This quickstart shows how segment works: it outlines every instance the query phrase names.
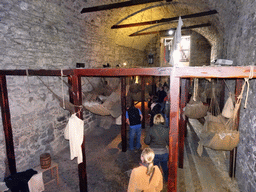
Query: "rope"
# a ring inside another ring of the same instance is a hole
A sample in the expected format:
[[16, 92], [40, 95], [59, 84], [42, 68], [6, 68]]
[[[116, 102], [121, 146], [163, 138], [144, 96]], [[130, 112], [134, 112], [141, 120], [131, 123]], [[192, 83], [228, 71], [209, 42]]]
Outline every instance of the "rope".
[[248, 98], [249, 93], [249, 89], [250, 85], [249, 84], [249, 80], [253, 78], [254, 70], [254, 66], [250, 66], [250, 73], [248, 78], [244, 78], [245, 80], [245, 84], [247, 84], [247, 91], [246, 95], [244, 108], [247, 108]]
[[61, 68], [61, 73], [62, 87], [62, 92], [63, 106], [64, 110], [65, 108], [65, 103], [64, 96], [64, 92], [63, 79], [63, 71]]
[[28, 88], [28, 92], [31, 93], [30, 91], [30, 87], [29, 78], [28, 79], [29, 73], [27, 68], [26, 71], [27, 78]]
[[196, 97], [197, 99], [198, 85], [198, 78], [195, 78], [194, 81], [194, 89], [193, 100], [196, 101], [197, 100]]

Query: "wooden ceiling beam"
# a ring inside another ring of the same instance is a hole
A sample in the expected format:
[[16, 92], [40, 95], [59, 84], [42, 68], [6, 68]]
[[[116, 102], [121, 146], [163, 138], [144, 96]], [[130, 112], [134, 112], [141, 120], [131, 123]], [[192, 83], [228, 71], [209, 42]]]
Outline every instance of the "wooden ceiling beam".
[[[80, 13], [82, 14], [84, 13], [100, 11], [105, 10], [109, 10], [119, 8], [131, 6], [143, 4], [157, 2], [162, 1], [164, 0], [138, 0], [134, 1], [136, 0], [132, 0], [130, 1], [126, 1], [124, 2], [111, 4], [98, 6], [93, 7], [83, 8]], [[166, 2], [170, 2], [173, 0], [169, 0]]]
[[[128, 36], [136, 36], [145, 35], [156, 34], [169, 31], [170, 30], [176, 30], [176, 28], [170, 28], [172, 29], [164, 30], [156, 31], [148, 32], [138, 33], [134, 33]], [[199, 28], [211, 26], [211, 25], [210, 23], [206, 23], [204, 24], [195, 25], [191, 26], [184, 27], [180, 28], [183, 30], [190, 29]]]
[[[119, 25], [114, 25], [110, 28], [113, 29], [125, 28], [132, 27], [141, 26], [155, 24], [166, 22], [174, 21], [178, 21], [179, 17], [177, 16], [178, 17], [166, 18], [165, 18], [158, 20], [149, 21], [145, 22], [135, 23]], [[211, 15], [219, 13], [215, 10], [211, 10], [211, 11], [200, 12], [198, 13], [186, 15], [181, 16], [182, 19], [186, 19], [199, 17]]]

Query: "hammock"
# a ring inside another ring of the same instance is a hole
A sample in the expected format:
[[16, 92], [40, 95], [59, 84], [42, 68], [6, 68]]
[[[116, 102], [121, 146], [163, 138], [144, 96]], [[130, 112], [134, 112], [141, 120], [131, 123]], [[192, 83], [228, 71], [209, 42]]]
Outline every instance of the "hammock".
[[[233, 113], [228, 120], [220, 114], [217, 116], [213, 116], [212, 114], [208, 113], [204, 126], [203, 130], [200, 135], [200, 140], [198, 144], [199, 144], [197, 151], [200, 156], [202, 155], [203, 150], [203, 146], [206, 147], [216, 150], [219, 150], [228, 151], [232, 150], [238, 145], [239, 141], [239, 131], [235, 129], [235, 125], [237, 118], [238, 112], [240, 108], [241, 104], [242, 97], [246, 83], [248, 83], [248, 79], [246, 79], [243, 86], [240, 94], [237, 99], [233, 112]], [[248, 93], [248, 88], [247, 91]]]
[[189, 118], [194, 119], [198, 119], [206, 116], [207, 114], [208, 106], [203, 104], [200, 100], [198, 96], [198, 81], [197, 77], [194, 81], [194, 90], [193, 95], [190, 100], [187, 104], [185, 108], [184, 114]]

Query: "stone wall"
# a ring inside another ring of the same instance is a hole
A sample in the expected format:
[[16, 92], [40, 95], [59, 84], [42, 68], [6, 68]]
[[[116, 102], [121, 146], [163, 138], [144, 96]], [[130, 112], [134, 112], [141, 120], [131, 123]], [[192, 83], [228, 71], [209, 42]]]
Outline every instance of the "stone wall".
[[191, 46], [190, 55], [190, 66], [201, 66], [206, 65], [206, 66], [210, 65], [211, 55], [211, 46], [207, 39], [205, 38], [201, 35], [195, 32], [194, 31], [191, 35], [191, 43], [190, 48]]
[[[143, 64], [144, 52], [117, 45], [96, 25], [83, 19], [80, 13], [80, 9], [83, 5], [84, 1], [79, 2], [70, 0], [63, 1], [51, 0], [37, 0], [33, 1], [27, 0], [20, 1], [14, 0], [1, 0], [0, 5], [0, 69], [62, 69], [75, 68], [76, 63], [85, 63], [85, 68], [103, 67], [101, 65], [109, 63], [112, 67], [125, 62], [135, 65]], [[18, 76], [7, 76], [7, 82], [15, 151], [17, 171], [23, 171], [39, 164], [39, 157], [41, 153], [49, 152], [53, 155], [69, 144], [63, 137], [63, 131], [70, 114], [59, 107], [59, 102], [37, 77], [32, 77], [28, 75], [24, 77]], [[64, 92], [62, 92], [62, 80], [58, 77], [41, 77], [44, 83], [53, 91], [62, 97], [69, 98], [67, 86], [64, 83]], [[6, 156], [4, 135], [2, 125], [0, 131], [0, 174], [0, 180], [2, 181], [5, 169], [4, 160]], [[85, 131], [89, 130], [93, 127], [94, 119], [92, 114], [84, 110]], [[85, 91], [89, 91], [93, 88], [88, 84], [87, 88], [83, 86]], [[94, 78], [93, 83], [100, 81]], [[63, 79], [67, 82], [67, 76]]]
[[[245, 0], [243, 1], [230, 1], [226, 4], [228, 5], [232, 11], [232, 15], [225, 17], [224, 23], [225, 29], [224, 44], [224, 48], [223, 57], [234, 61], [234, 65], [243, 66], [254, 65], [256, 56], [256, 40], [255, 36], [256, 16], [255, 12], [256, 6], [256, 2], [252, 0]], [[243, 99], [241, 107], [240, 116], [240, 123], [239, 127], [240, 133], [240, 142], [238, 146], [237, 161], [237, 165], [236, 176], [239, 187], [241, 191], [256, 191], [256, 149], [255, 145], [256, 141], [256, 122], [255, 124], [256, 114], [255, 110], [256, 104], [256, 83], [255, 79], [250, 80], [250, 87], [247, 108], [244, 108], [244, 103], [246, 94], [243, 95]]]

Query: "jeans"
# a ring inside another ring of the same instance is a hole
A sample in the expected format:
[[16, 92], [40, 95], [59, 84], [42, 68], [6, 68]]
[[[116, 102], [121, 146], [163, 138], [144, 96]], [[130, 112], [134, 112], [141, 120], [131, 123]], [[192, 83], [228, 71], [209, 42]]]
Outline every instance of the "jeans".
[[[130, 125], [129, 138], [129, 148], [130, 150], [134, 150], [134, 146], [136, 149], [140, 149], [141, 145], [140, 143], [141, 135], [141, 124], [137, 125], [131, 127]], [[134, 145], [134, 140], [136, 136], [136, 142]]]
[[155, 154], [154, 163], [154, 165], [158, 165], [160, 167], [161, 165], [164, 174], [164, 178], [167, 183], [168, 179], [168, 163], [167, 165], [168, 161], [168, 153], [164, 153], [166, 154]]

